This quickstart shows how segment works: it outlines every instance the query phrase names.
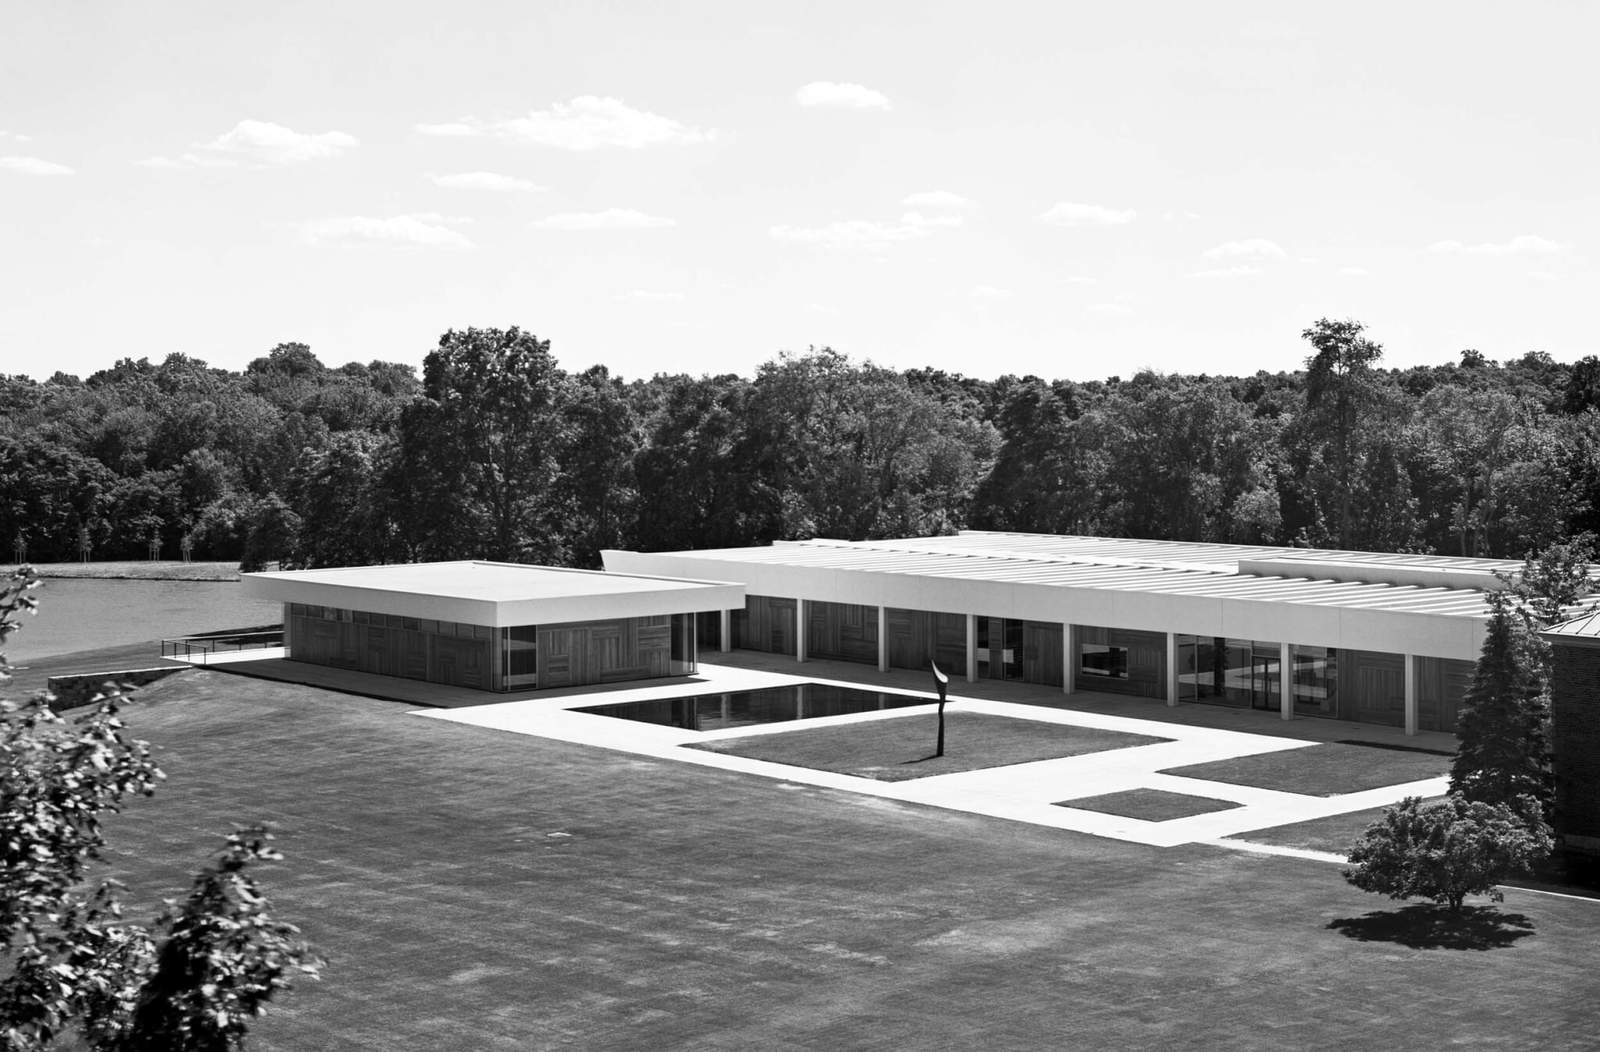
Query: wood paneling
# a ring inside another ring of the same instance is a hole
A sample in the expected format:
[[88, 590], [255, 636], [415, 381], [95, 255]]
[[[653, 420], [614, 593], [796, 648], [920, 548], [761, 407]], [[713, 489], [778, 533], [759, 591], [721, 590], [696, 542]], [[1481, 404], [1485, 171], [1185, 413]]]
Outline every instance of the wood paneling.
[[734, 648], [791, 655], [796, 655], [796, 600], [788, 598], [752, 595], [746, 597], [746, 605], [742, 611], [734, 611], [733, 619]]
[[964, 676], [966, 669], [966, 624], [964, 615], [930, 611], [889, 608], [886, 613], [890, 667], [927, 670], [935, 660], [943, 671], [953, 676]]
[[1404, 727], [1405, 711], [1404, 657], [1399, 654], [1349, 650], [1340, 650], [1337, 655], [1338, 669], [1338, 718]]
[[[1166, 639], [1164, 633], [1105, 628], [1098, 626], [1077, 626], [1078, 645], [1091, 644], [1124, 648], [1127, 652], [1127, 678], [1093, 675], [1080, 668], [1076, 681], [1078, 688], [1085, 691], [1127, 694], [1161, 699], [1166, 696], [1165, 672], [1166, 658]], [[1081, 660], [1075, 653], [1074, 661]]]
[[671, 674], [671, 618], [665, 614], [650, 617], [541, 626], [538, 633], [540, 687], [573, 686], [666, 676]]
[[295, 660], [384, 675], [389, 675], [480, 689], [491, 689], [490, 641], [486, 638], [465, 638], [384, 625], [366, 624], [295, 615], [292, 619], [290, 657]]
[[1063, 625], [1047, 622], [1025, 621], [1024, 627], [1023, 678], [1025, 682], [1056, 686], [1062, 686], [1064, 681]]
[[876, 665], [878, 658], [878, 635], [877, 608], [873, 606], [813, 601], [808, 603], [807, 649], [808, 657], [849, 661]]
[[1464, 695], [1472, 680], [1476, 664], [1469, 661], [1437, 658], [1419, 657], [1416, 662], [1417, 691], [1419, 711], [1419, 729], [1449, 732], [1453, 732]]

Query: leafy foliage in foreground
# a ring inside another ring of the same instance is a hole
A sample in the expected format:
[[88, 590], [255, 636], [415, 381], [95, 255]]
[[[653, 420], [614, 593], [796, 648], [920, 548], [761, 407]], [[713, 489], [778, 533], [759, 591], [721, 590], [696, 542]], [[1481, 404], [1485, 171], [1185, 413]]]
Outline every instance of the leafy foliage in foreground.
[[1530, 800], [1518, 808], [1472, 801], [1455, 794], [1429, 805], [1414, 796], [1387, 810], [1382, 819], [1369, 827], [1350, 851], [1344, 878], [1362, 890], [1383, 894], [1393, 899], [1428, 898], [1458, 913], [1467, 894], [1487, 894], [1497, 903], [1504, 898], [1495, 885], [1508, 876], [1526, 870], [1550, 852], [1553, 844], [1548, 828], [1540, 820], [1526, 821], [1523, 816], [1538, 810]]
[[[105, 846], [103, 821], [131, 795], [150, 795], [163, 776], [144, 742], [129, 737], [119, 714], [125, 698], [115, 689], [70, 723], [55, 715], [42, 695], [18, 704], [0, 699], [0, 953], [0, 1049], [47, 1049], [76, 1028], [89, 1047], [110, 1052], [229, 1050], [240, 1047], [250, 1021], [296, 971], [315, 977], [320, 966], [293, 926], [273, 919], [248, 867], [277, 857], [263, 828], [233, 833], [217, 863], [201, 872], [182, 908], [170, 907], [149, 929], [123, 921], [118, 882], [86, 883]], [[0, 588], [0, 644], [16, 626], [15, 614], [33, 610], [32, 575], [23, 567]]]

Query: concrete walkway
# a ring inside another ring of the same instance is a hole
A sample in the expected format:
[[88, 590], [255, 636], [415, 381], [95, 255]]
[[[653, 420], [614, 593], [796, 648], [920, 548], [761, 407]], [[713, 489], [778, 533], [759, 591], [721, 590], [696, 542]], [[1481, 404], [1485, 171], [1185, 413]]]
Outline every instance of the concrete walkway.
[[[1222, 840], [1238, 834], [1395, 803], [1407, 796], [1432, 796], [1446, 791], [1443, 777], [1332, 797], [1315, 797], [1162, 774], [1163, 769], [1344, 740], [1369, 741], [1448, 750], [1455, 740], [1447, 735], [1404, 736], [1400, 729], [1312, 719], [1282, 722], [1273, 715], [1192, 705], [1170, 708], [1159, 702], [1085, 693], [1066, 696], [1050, 689], [1009, 683], [952, 683], [951, 701], [964, 711], [1171, 738], [1170, 742], [898, 782], [886, 782], [682, 747], [686, 744], [904, 716], [927, 711], [918, 707], [711, 731], [686, 730], [570, 711], [584, 705], [665, 699], [693, 694], [750, 690], [801, 682], [825, 682], [927, 695], [928, 678], [834, 662], [783, 663], [741, 653], [725, 664], [702, 663], [699, 675], [634, 687], [532, 692], [528, 696], [491, 701], [479, 704], [418, 712], [421, 716], [756, 775], [784, 781], [945, 808], [1156, 846], [1208, 843], [1233, 849], [1342, 861], [1338, 856]], [[1225, 800], [1239, 807], [1156, 823], [1059, 805], [1065, 801], [1140, 788]]]

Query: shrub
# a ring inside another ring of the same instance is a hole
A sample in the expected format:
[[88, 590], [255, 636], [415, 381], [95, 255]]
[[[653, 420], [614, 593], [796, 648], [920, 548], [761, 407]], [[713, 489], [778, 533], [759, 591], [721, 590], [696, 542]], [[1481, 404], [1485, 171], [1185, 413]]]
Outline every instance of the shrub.
[[1495, 886], [1506, 876], [1525, 870], [1550, 852], [1553, 844], [1549, 829], [1538, 819], [1525, 820], [1521, 815], [1537, 815], [1537, 806], [1526, 800], [1520, 807], [1472, 801], [1453, 794], [1442, 801], [1425, 805], [1419, 797], [1408, 798], [1385, 812], [1383, 819], [1370, 826], [1351, 850], [1344, 876], [1354, 886], [1395, 899], [1428, 898], [1458, 913], [1466, 894], [1487, 894], [1498, 903], [1503, 897]]

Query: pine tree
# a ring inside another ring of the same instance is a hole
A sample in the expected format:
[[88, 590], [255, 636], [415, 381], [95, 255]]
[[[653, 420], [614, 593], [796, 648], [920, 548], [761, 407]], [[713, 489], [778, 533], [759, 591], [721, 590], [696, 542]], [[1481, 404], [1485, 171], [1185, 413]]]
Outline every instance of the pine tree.
[[1512, 806], [1529, 819], [1545, 820], [1551, 805], [1549, 706], [1539, 640], [1533, 636], [1505, 593], [1491, 593], [1488, 598], [1492, 608], [1481, 654], [1457, 721], [1458, 750], [1452, 765], [1450, 791], [1472, 801]]

